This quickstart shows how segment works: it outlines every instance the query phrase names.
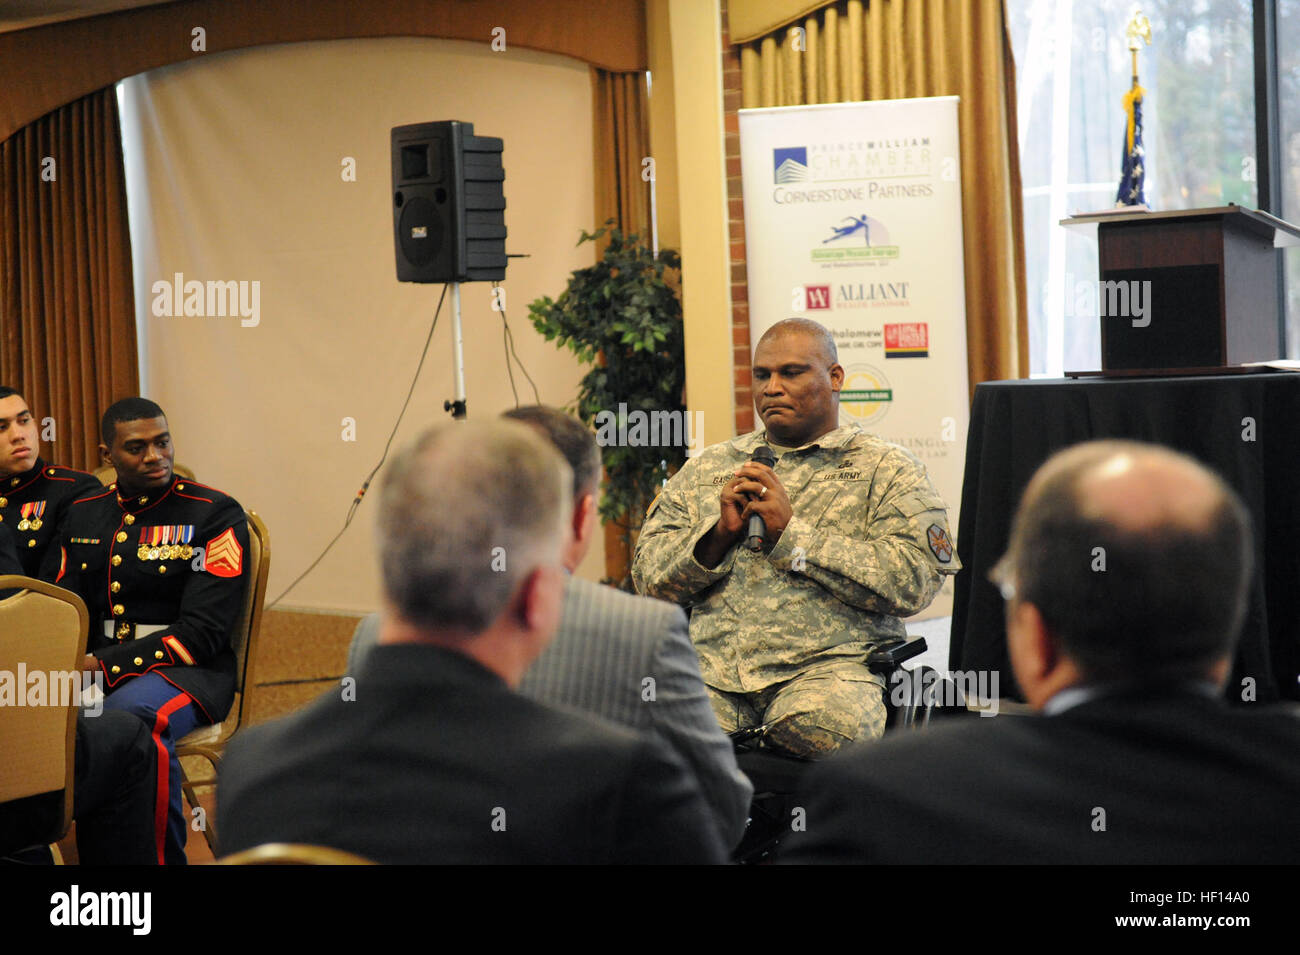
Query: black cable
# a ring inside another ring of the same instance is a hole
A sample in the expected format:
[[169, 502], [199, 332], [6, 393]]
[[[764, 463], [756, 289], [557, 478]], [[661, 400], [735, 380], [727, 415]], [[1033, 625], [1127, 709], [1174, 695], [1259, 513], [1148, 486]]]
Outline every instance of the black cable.
[[513, 374], [509, 345], [510, 340], [508, 324], [506, 324], [504, 310], [502, 310], [503, 324], [503, 348], [508, 376], [516, 409], [520, 407], [518, 395], [515, 380]]
[[[503, 322], [503, 338], [509, 349], [507, 356], [507, 368], [510, 372], [510, 356], [513, 355], [515, 361], [518, 365], [534, 391], [535, 403], [541, 405], [539, 392], [535, 383], [515, 351], [513, 334], [509, 327], [504, 304], [500, 310]], [[499, 283], [495, 281], [492, 284], [493, 289], [499, 288]], [[513, 390], [515, 385], [512, 372], [510, 378]], [[516, 407], [518, 407], [518, 399], [516, 391], [515, 396]]]
[[434, 318], [403, 405], [387, 440], [380, 459], [369, 473], [356, 496], [350, 505], [342, 527], [326, 546], [319, 556], [274, 600], [265, 606], [267, 610], [273, 608], [319, 564], [348, 529], [371, 483], [387, 458], [393, 440], [407, 409], [423, 367], [447, 291], [447, 285], [444, 284], [435, 312]]

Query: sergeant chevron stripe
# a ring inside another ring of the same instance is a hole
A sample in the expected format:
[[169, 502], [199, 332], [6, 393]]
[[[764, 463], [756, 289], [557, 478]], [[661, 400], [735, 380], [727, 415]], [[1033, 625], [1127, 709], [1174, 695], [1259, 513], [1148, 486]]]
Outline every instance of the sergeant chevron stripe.
[[228, 529], [209, 543], [205, 549], [204, 564], [207, 571], [216, 576], [230, 578], [239, 576], [242, 569], [242, 548], [235, 536], [233, 527]]

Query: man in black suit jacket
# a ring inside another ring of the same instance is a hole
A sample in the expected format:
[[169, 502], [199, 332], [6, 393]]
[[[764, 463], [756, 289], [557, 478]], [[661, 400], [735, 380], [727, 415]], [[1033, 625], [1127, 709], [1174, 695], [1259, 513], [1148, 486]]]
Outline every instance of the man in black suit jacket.
[[784, 862], [1031, 863], [1275, 863], [1300, 861], [1300, 711], [1254, 703], [1249, 685], [1239, 691], [1245, 705], [1227, 707], [1220, 698], [1245, 610], [1253, 553], [1248, 518], [1235, 493], [1190, 457], [1134, 442], [1091, 442], [1062, 451], [1044, 464], [1027, 487], [1012, 528], [1009, 552], [992, 574], [1007, 600], [1007, 641], [1014, 673], [1037, 715], [974, 720], [850, 752], [815, 768], [806, 782], [804, 832], [792, 835]]
[[557, 451], [531, 429], [512, 421], [449, 424], [430, 430], [390, 465], [380, 502], [379, 535], [385, 602], [379, 641], [352, 684], [330, 692], [296, 715], [240, 734], [223, 761], [218, 793], [218, 837], [226, 853], [268, 842], [306, 842], [336, 847], [384, 863], [721, 862], [726, 857], [695, 782], [677, 756], [653, 739], [528, 700], [514, 692], [524, 672], [547, 644], [559, 619], [564, 583], [561, 555], [571, 503], [571, 477]]

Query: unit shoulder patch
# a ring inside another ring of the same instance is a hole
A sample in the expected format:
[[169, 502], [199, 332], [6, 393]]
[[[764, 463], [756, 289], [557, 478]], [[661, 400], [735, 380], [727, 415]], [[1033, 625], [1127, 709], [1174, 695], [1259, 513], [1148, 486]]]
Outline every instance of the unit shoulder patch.
[[930, 549], [941, 563], [948, 563], [952, 560], [953, 548], [951, 540], [946, 530], [938, 524], [931, 524], [927, 530], [927, 539]]

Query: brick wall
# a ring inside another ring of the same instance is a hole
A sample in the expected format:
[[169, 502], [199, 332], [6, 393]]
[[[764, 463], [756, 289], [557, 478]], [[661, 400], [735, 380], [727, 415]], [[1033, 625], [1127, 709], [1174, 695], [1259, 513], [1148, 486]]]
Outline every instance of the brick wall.
[[735, 428], [739, 435], [754, 429], [754, 413], [750, 389], [751, 371], [745, 239], [738, 123], [738, 110], [741, 104], [741, 77], [739, 51], [730, 44], [727, 20], [727, 1], [721, 0], [722, 65], [726, 172], [729, 218], [733, 359], [733, 378], [735, 390]]

